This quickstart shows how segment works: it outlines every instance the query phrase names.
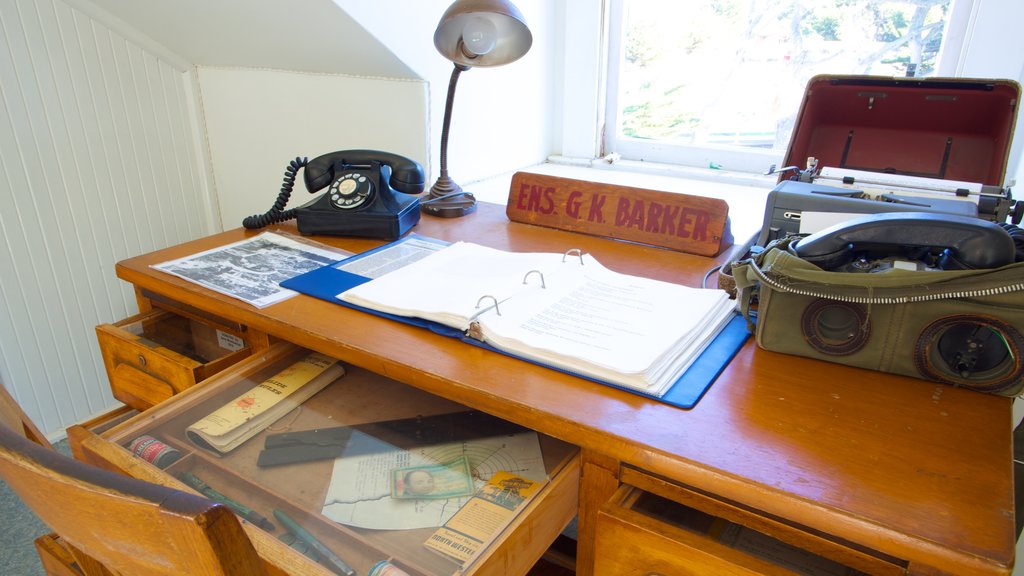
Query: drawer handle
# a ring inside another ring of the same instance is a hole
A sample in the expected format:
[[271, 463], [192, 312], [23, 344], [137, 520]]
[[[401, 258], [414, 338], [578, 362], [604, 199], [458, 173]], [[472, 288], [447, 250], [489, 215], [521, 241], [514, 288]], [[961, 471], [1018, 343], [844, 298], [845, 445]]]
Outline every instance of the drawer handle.
[[145, 367], [147, 364], [147, 360], [142, 354], [138, 354], [138, 361], [140, 365], [140, 366]]

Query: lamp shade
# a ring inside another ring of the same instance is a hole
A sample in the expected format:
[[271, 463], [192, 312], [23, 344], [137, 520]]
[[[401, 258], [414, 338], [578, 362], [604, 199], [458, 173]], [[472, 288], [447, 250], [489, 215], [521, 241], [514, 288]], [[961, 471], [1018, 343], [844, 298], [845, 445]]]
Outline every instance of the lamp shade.
[[527, 53], [532, 44], [532, 35], [520, 11], [512, 3], [502, 0], [457, 0], [444, 13], [434, 33], [434, 45], [441, 54], [456, 64], [467, 67], [499, 66], [515, 61]]

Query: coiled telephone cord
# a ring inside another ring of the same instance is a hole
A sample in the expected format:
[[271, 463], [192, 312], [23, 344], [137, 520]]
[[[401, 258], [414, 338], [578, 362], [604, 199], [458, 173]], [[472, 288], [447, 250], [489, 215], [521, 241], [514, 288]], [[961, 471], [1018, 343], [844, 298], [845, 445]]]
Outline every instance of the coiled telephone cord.
[[262, 215], [255, 215], [244, 218], [242, 224], [247, 229], [258, 229], [274, 223], [283, 222], [295, 218], [296, 209], [284, 210], [290, 198], [298, 170], [308, 164], [308, 157], [296, 157], [286, 168], [280, 192], [272, 208]]

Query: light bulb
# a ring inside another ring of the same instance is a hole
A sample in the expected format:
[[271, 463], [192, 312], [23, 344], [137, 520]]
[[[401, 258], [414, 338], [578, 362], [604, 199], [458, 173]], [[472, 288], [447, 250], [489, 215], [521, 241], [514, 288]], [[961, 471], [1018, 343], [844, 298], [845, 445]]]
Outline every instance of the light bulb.
[[462, 39], [465, 50], [469, 56], [474, 57], [485, 55], [495, 48], [497, 41], [497, 30], [495, 25], [490, 19], [480, 16], [474, 16], [469, 18], [463, 28]]

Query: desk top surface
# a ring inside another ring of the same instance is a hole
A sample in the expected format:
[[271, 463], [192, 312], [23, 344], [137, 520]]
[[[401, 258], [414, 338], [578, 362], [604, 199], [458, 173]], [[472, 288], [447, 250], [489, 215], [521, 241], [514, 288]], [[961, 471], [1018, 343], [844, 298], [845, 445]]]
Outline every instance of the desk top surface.
[[[237, 229], [119, 262], [117, 276], [140, 287], [501, 417], [662, 476], [715, 493], [721, 497], [866, 545], [896, 551], [923, 547], [935, 554], [977, 558], [983, 564], [1007, 565], [1012, 559], [1014, 544], [1011, 400], [914, 379], [759, 350], [751, 339], [694, 408], [686, 410], [474, 347], [459, 341], [303, 295], [260, 309], [150, 268], [154, 264], [234, 242], [259, 232]], [[465, 240], [513, 251], [558, 251], [579, 247], [613, 270], [697, 287], [712, 266], [732, 259], [730, 250], [714, 259], [507, 221], [501, 206], [482, 203], [474, 214], [454, 220], [425, 216], [413, 232], [446, 240]], [[378, 246], [381, 240], [317, 237], [318, 241], [356, 253]], [[293, 224], [275, 228], [296, 234]]]

